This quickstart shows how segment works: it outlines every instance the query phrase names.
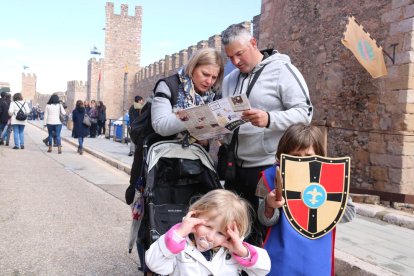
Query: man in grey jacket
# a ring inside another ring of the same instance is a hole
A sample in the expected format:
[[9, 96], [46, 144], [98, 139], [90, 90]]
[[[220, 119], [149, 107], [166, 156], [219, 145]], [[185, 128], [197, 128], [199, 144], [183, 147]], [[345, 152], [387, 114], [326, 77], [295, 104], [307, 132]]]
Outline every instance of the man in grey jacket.
[[310, 123], [313, 115], [313, 109], [309, 96], [309, 92], [305, 80], [297, 68], [291, 64], [289, 57], [274, 50], [259, 51], [256, 40], [242, 24], [235, 24], [227, 28], [222, 34], [222, 42], [227, 56], [237, 68], [227, 75], [223, 82], [223, 97], [231, 96], [246, 93], [256, 74], [260, 74], [248, 94], [249, 99], [252, 109], [243, 112], [243, 117], [248, 123], [241, 125], [237, 138], [235, 153], [236, 157], [236, 180], [225, 183], [226, 189], [234, 190], [249, 201], [256, 211], [258, 206], [258, 198], [254, 195], [259, 177], [259, 172], [272, 165], [275, 161], [275, 155], [279, 140], [286, 129], [291, 125], [299, 122]]

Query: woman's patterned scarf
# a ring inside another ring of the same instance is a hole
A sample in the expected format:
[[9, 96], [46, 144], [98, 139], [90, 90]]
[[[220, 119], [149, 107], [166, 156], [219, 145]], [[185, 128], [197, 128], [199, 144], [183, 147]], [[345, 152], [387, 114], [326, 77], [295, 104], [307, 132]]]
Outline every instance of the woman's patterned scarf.
[[184, 74], [184, 68], [181, 68], [178, 72], [179, 77], [181, 82], [178, 89], [178, 93], [177, 102], [173, 109], [174, 112], [191, 107], [205, 104], [214, 101], [215, 93], [210, 89], [203, 94], [202, 96], [198, 94], [195, 90], [194, 85], [190, 77]]

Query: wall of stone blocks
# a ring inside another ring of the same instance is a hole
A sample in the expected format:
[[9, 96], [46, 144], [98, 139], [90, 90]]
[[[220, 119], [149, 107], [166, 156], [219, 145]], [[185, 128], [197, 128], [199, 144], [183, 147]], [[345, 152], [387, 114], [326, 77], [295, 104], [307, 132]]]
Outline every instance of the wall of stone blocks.
[[[105, 45], [105, 58], [103, 62], [103, 71], [101, 91], [102, 91], [102, 99], [107, 108], [107, 115], [108, 119], [121, 117], [123, 110], [128, 110], [128, 99], [132, 98], [134, 93], [135, 75], [138, 72], [140, 63], [142, 16], [142, 8], [136, 5], [134, 15], [130, 16], [128, 13], [128, 5], [121, 3], [121, 10], [120, 14], [114, 14], [114, 3], [106, 3], [106, 10]], [[127, 94], [124, 100], [124, 77], [126, 72], [128, 74], [127, 83]]]
[[[327, 128], [328, 138], [328, 154], [332, 156], [352, 156], [352, 187], [356, 188], [414, 195], [414, 104], [414, 50], [414, 23], [414, 1], [398, 0], [359, 1], [355, 0], [346, 1], [312, 0], [307, 1], [293, 0], [262, 0], [259, 46], [273, 45], [278, 51], [289, 55], [293, 63], [301, 70], [309, 87], [311, 99], [315, 107], [314, 123]], [[388, 53], [392, 53], [391, 45], [397, 43], [395, 65], [389, 58], [384, 56], [387, 64], [388, 76], [373, 80], [368, 73], [358, 62], [351, 52], [341, 44], [342, 34], [345, 30], [346, 18], [351, 13]]]

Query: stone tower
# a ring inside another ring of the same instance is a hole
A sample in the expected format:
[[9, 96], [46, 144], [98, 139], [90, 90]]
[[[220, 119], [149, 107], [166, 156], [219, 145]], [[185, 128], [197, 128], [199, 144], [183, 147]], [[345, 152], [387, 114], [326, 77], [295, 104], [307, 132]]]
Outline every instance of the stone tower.
[[87, 90], [86, 99], [90, 101], [94, 99], [95, 100], [99, 101], [103, 99], [102, 92], [103, 84], [102, 86], [103, 64], [104, 60], [102, 59], [96, 60], [95, 58], [91, 58], [88, 62], [87, 81]]
[[27, 101], [33, 102], [33, 101], [35, 98], [36, 88], [36, 84], [37, 78], [35, 74], [33, 73], [34, 74], [27, 73], [29, 74], [23, 73], [22, 74], [22, 85], [21, 92], [24, 100]]
[[[67, 112], [72, 112], [72, 111], [75, 107], [77, 99], [78, 100], [90, 99], [87, 96], [87, 86], [89, 89], [89, 85], [88, 84], [81, 81], [77, 81], [73, 80], [75, 81], [68, 81], [67, 84], [67, 91], [66, 93], [67, 97], [66, 102], [68, 109], [67, 107]], [[93, 98], [91, 99], [95, 99], [97, 98]]]
[[[135, 80], [135, 76], [139, 69], [140, 65], [141, 38], [142, 20], [142, 7], [138, 6], [135, 7], [135, 16], [128, 16], [128, 5], [122, 3], [120, 15], [114, 13], [114, 7], [113, 3], [106, 3], [106, 10], [105, 45], [105, 57], [103, 63], [103, 72], [100, 90], [102, 100], [107, 107], [107, 118], [117, 118], [121, 116], [123, 110], [127, 109], [127, 100], [133, 92]], [[127, 91], [128, 95], [124, 95], [124, 79], [126, 71]]]

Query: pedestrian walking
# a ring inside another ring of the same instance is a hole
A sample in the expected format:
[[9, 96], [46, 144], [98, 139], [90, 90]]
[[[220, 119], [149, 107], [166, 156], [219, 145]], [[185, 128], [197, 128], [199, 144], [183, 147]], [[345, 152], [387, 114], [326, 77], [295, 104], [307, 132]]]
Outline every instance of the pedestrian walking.
[[27, 115], [30, 113], [30, 109], [27, 103], [24, 101], [21, 93], [16, 93], [13, 97], [13, 102], [11, 102], [8, 112], [11, 117], [11, 125], [13, 129], [14, 137], [14, 145], [13, 149], [24, 149], [24, 130], [27, 119]]
[[84, 106], [84, 103], [80, 100], [76, 101], [76, 106], [72, 113], [73, 127], [72, 133], [72, 137], [78, 139], [78, 152], [81, 156], [83, 154], [83, 150], [84, 138], [88, 136], [89, 134], [89, 127], [87, 126], [83, 123], [85, 114], [86, 114], [86, 110]]
[[60, 102], [58, 95], [53, 94], [50, 98], [45, 108], [44, 119], [44, 126], [46, 126], [48, 130], [48, 146], [49, 148], [47, 152], [52, 152], [52, 148], [53, 132], [57, 133], [56, 134], [56, 140], [58, 147], [58, 154], [62, 154], [61, 140], [61, 136], [62, 122], [60, 119], [60, 115], [66, 115], [65, 109]]

